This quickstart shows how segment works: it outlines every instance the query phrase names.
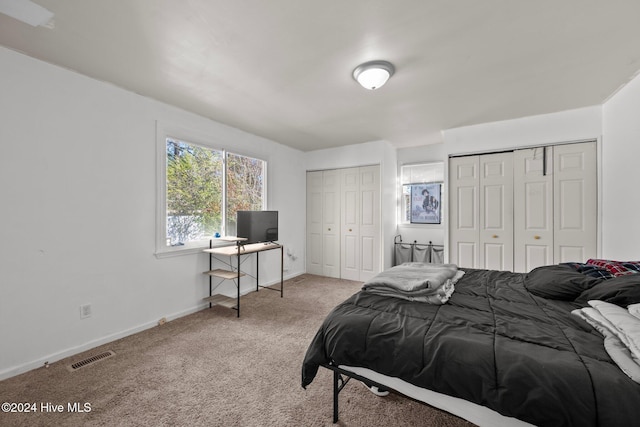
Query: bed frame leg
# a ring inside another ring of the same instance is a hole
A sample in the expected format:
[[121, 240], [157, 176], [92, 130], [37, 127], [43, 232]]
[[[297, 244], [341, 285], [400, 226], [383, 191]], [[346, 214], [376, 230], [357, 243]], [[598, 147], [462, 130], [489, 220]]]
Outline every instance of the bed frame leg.
[[333, 422], [334, 424], [338, 422], [338, 403], [340, 387], [339, 386], [340, 378], [340, 374], [334, 370], [333, 375], [334, 380], [333, 383]]
[[338, 423], [338, 409], [339, 393], [346, 385], [352, 378], [349, 376], [343, 377], [339, 371], [334, 368], [330, 368], [333, 372], [333, 423]]

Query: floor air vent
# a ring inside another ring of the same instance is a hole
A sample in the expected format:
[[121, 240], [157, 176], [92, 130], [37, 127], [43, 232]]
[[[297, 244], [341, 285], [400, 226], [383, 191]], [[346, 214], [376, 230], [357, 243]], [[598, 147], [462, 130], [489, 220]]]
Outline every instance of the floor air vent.
[[79, 361], [67, 366], [70, 371], [74, 371], [91, 365], [97, 362], [113, 356], [116, 354], [111, 350], [86, 358], [80, 361]]

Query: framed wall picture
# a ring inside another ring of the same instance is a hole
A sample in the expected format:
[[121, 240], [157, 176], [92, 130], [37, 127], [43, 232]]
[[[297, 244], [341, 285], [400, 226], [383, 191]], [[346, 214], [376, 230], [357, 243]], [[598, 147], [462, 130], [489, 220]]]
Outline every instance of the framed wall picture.
[[419, 184], [411, 184], [411, 223], [424, 224], [441, 224], [441, 199], [442, 183], [421, 183]]

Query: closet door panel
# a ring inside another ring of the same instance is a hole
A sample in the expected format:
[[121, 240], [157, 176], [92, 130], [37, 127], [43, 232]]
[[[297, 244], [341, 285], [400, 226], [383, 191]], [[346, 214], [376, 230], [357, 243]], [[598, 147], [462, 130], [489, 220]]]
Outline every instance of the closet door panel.
[[374, 263], [375, 256], [375, 244], [374, 239], [368, 236], [363, 236], [360, 241], [361, 249], [361, 276], [360, 280], [367, 280], [362, 277], [362, 274], [374, 274], [375, 262]]
[[478, 231], [477, 220], [477, 214], [478, 212], [476, 207], [477, 201], [476, 192], [477, 194], [477, 187], [458, 187], [456, 193], [456, 198], [458, 209], [456, 213], [458, 229], [467, 231], [476, 232]]
[[323, 249], [322, 258], [323, 262], [322, 275], [330, 277], [340, 277], [340, 176], [338, 172], [334, 170], [323, 171], [323, 208], [322, 212], [323, 230]]
[[595, 255], [587, 255], [583, 246], [575, 246], [559, 245], [561, 244], [557, 245], [556, 244], [559, 255], [558, 259], [559, 259], [558, 263], [567, 262], [583, 262], [590, 258], [595, 257]]
[[312, 172], [307, 172], [307, 200], [306, 204], [307, 216], [306, 262], [306, 272], [312, 274], [322, 275], [323, 251], [323, 225], [322, 221], [323, 209], [323, 178], [322, 171], [314, 171]]
[[588, 258], [597, 257], [597, 187], [596, 142], [561, 145], [554, 147], [554, 203], [555, 207], [554, 218], [554, 263], [577, 261], [585, 262]]
[[449, 165], [450, 221], [450, 261], [461, 267], [472, 268], [478, 268], [479, 240], [479, 213], [478, 209], [479, 173], [479, 156], [469, 156], [449, 159]]
[[357, 249], [359, 246], [357, 242], [357, 236], [351, 235], [345, 235], [344, 238], [344, 247], [343, 245], [344, 252], [342, 269], [343, 273], [342, 278], [353, 280], [357, 280], [357, 270], [359, 266], [358, 259]]
[[515, 270], [521, 272], [527, 272], [537, 267], [551, 264], [548, 259], [552, 258], [551, 254], [549, 253], [552, 248], [552, 246], [530, 244], [523, 244], [525, 265], [521, 270]]
[[483, 248], [485, 256], [485, 263], [484, 268], [492, 270], [505, 270], [504, 265], [505, 253], [504, 255], [505, 246], [506, 245], [502, 244], [485, 243]]
[[380, 238], [381, 234], [380, 215], [380, 179], [379, 166], [359, 167], [360, 181], [359, 179], [360, 202], [359, 222], [360, 266], [360, 272], [358, 280], [365, 281], [371, 278], [375, 275], [380, 272], [381, 264]]
[[340, 169], [340, 180], [341, 184], [340, 189], [342, 203], [341, 204], [341, 270], [340, 277], [349, 280], [359, 280], [360, 260], [359, 227], [360, 207], [359, 168]]
[[466, 241], [459, 241], [454, 243], [454, 247], [458, 257], [458, 261], [454, 262], [460, 267], [475, 268], [477, 267], [470, 267], [476, 265], [476, 261], [478, 258], [478, 242], [476, 241], [464, 242]]
[[480, 156], [480, 192], [481, 196], [479, 209], [480, 217], [480, 227], [479, 238], [481, 250], [479, 256], [479, 263], [482, 268], [504, 270], [513, 270], [513, 152], [502, 153]]
[[544, 148], [539, 147], [532, 149], [518, 150], [514, 152], [514, 272], [527, 272], [539, 266], [553, 264], [553, 172], [552, 166], [553, 147]]

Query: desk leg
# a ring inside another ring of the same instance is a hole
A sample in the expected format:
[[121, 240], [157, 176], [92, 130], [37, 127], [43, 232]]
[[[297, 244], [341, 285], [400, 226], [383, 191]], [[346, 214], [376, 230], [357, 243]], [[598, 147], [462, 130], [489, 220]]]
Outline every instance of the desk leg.
[[240, 280], [241, 276], [240, 263], [240, 246], [238, 243], [237, 264], [237, 318], [241, 317], [240, 316], [240, 293], [241, 285]]
[[259, 289], [259, 252], [256, 252], [256, 290], [258, 293]]

